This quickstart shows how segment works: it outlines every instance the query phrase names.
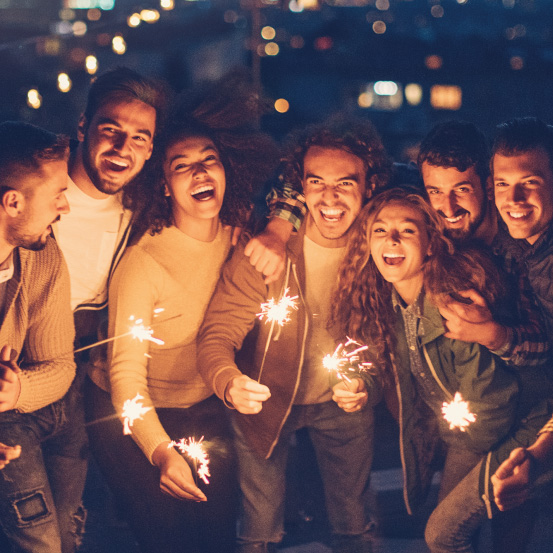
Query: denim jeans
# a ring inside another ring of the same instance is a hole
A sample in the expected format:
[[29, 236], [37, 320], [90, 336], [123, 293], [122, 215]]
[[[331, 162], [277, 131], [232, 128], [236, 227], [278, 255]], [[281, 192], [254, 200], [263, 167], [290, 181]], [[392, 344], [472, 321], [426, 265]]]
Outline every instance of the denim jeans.
[[367, 499], [373, 450], [373, 412], [371, 408], [354, 413], [346, 413], [337, 406], [334, 401], [311, 405], [294, 405], [283, 427], [279, 441], [269, 459], [260, 458], [245, 440], [236, 422], [234, 422], [235, 440], [239, 464], [239, 479], [242, 495], [242, 514], [239, 526], [239, 551], [248, 551], [249, 544], [260, 543], [267, 544], [280, 542], [284, 533], [285, 474], [290, 438], [296, 430], [306, 427], [313, 444], [324, 487], [326, 507], [332, 531], [335, 535], [358, 538], [365, 533], [369, 525]]
[[163, 493], [160, 488], [160, 471], [147, 458], [131, 437], [123, 435], [121, 420], [116, 414], [109, 395], [87, 378], [85, 382], [86, 417], [89, 422], [100, 421], [87, 427], [93, 453], [105, 479], [111, 490], [120, 512], [131, 528], [143, 553], [233, 553], [235, 544], [238, 495], [236, 476], [236, 466], [230, 426], [227, 415], [228, 410], [216, 396], [212, 396], [188, 408], [157, 408], [156, 412], [162, 425], [171, 438], [175, 440], [190, 436], [199, 438], [203, 435], [210, 461], [209, 465], [211, 476], [207, 485], [200, 479], [197, 483], [207, 497], [206, 502], [180, 500]]
[[21, 413], [11, 410], [0, 414], [0, 442], [10, 445], [21, 445], [21, 455], [0, 471], [0, 524], [16, 552], [43, 553], [73, 553], [79, 545], [85, 522], [85, 513], [81, 503], [87, 468], [87, 444], [81, 396], [74, 384], [62, 399], [50, 405], [31, 413]]
[[476, 532], [486, 519], [487, 515], [485, 504], [479, 494], [479, 480], [482, 463], [478, 463], [438, 505], [431, 515], [426, 526], [425, 537], [427, 545], [432, 553], [470, 553], [474, 551], [472, 541]]

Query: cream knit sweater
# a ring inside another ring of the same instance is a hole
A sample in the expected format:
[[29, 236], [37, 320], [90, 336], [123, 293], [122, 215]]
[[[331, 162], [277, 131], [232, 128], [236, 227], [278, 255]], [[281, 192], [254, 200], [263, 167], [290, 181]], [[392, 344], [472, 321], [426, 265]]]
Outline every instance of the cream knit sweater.
[[[130, 337], [120, 338], [111, 343], [108, 357], [110, 361], [109, 375], [99, 367], [93, 367], [90, 375], [94, 382], [104, 390], [111, 391], [112, 399], [117, 412], [121, 413], [124, 402], [140, 393], [144, 407], [154, 407], [133, 424], [132, 435], [150, 461], [153, 452], [160, 443], [170, 439], [158, 419], [154, 408], [188, 408], [213, 394], [196, 370], [196, 336], [230, 248], [230, 230], [220, 227], [215, 240], [209, 243], [198, 241], [186, 235], [175, 227], [165, 228], [160, 234], [143, 236], [137, 244], [128, 248], [114, 274], [109, 291], [109, 337], [127, 333], [134, 323], [128, 318], [142, 319], [145, 326], [152, 326], [154, 337], [165, 343], [159, 344]], [[161, 313], [154, 315], [156, 309], [164, 309]], [[171, 437], [178, 440], [186, 436]]]

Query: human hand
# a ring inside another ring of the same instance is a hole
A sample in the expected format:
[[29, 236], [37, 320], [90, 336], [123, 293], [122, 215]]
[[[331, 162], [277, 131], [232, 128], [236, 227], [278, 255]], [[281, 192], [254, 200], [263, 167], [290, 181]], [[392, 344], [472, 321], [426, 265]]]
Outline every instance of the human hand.
[[368, 396], [365, 384], [363, 380], [359, 378], [354, 378], [349, 382], [341, 381], [333, 387], [333, 394], [332, 399], [336, 402], [338, 406], [346, 412], [354, 412], [362, 409], [367, 404]]
[[261, 411], [263, 404], [271, 395], [268, 387], [259, 383], [244, 374], [233, 378], [226, 390], [225, 396], [230, 403], [242, 414], [255, 414]]
[[160, 470], [160, 487], [163, 492], [177, 499], [184, 500], [192, 500], [197, 502], [208, 501], [205, 495], [196, 485], [190, 467], [184, 458], [173, 447], [168, 447], [170, 442], [165, 441], [158, 445], [153, 454], [152, 459], [154, 463]]
[[501, 511], [505, 511], [523, 504], [529, 497], [531, 485], [531, 477], [530, 473], [531, 465], [531, 460], [530, 455], [526, 449], [522, 448], [516, 448], [511, 453], [509, 457], [500, 465], [491, 479], [493, 485], [494, 497], [495, 502]]
[[250, 263], [260, 272], [265, 276], [265, 285], [278, 280], [284, 269], [286, 257], [286, 245], [292, 231], [292, 224], [282, 219], [275, 217], [269, 221], [265, 230], [261, 233], [250, 240], [246, 246], [244, 252], [250, 259]]
[[508, 332], [505, 327], [495, 322], [487, 304], [483, 297], [474, 290], [470, 289], [459, 293], [462, 298], [466, 298], [467, 302], [457, 301], [451, 298], [442, 298], [438, 305], [440, 313], [445, 320], [446, 332], [445, 336], [452, 339], [470, 342], [478, 343], [491, 350], [500, 349], [506, 342], [508, 338]]
[[0, 351], [0, 412], [8, 411], [14, 408], [20, 395], [21, 385], [18, 374], [21, 371], [15, 361], [11, 359], [12, 355], [12, 348], [6, 344]]
[[18, 445], [14, 446], [8, 446], [0, 442], [0, 469], [2, 469], [11, 461], [19, 457], [21, 453], [21, 446]]

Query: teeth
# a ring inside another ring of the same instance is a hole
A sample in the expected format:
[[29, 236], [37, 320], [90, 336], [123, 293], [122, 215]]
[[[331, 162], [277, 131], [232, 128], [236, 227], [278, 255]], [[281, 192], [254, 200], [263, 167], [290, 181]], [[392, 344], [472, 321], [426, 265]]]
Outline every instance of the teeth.
[[205, 185], [198, 188], [191, 192], [191, 194], [192, 196], [205, 192], [214, 190], [214, 187], [211, 185]]
[[129, 165], [125, 162], [120, 160], [110, 159], [109, 160], [110, 162], [121, 167], [125, 167], [125, 168]]
[[384, 259], [385, 258], [404, 258], [405, 256], [404, 254], [394, 253], [387, 253], [383, 254]]
[[336, 218], [340, 217], [343, 213], [343, 210], [338, 208], [321, 208], [321, 212], [324, 217], [331, 218]]
[[508, 212], [509, 216], [516, 219], [522, 218], [527, 216], [530, 213], [516, 212]]
[[456, 217], [446, 217], [446, 221], [447, 221], [450, 223], [455, 223], [461, 220], [464, 215], [465, 214], [462, 214]]

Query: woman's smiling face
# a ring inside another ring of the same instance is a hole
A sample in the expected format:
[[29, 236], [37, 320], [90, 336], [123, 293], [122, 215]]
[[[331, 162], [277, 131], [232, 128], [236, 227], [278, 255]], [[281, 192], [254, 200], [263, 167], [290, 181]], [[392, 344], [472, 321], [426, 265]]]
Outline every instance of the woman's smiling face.
[[393, 284], [398, 291], [402, 295], [401, 289], [408, 290], [418, 290], [422, 284], [422, 268], [424, 260], [429, 252], [429, 238], [423, 214], [414, 207], [397, 202], [391, 202], [380, 211], [369, 231], [370, 251], [377, 268], [385, 280]]

